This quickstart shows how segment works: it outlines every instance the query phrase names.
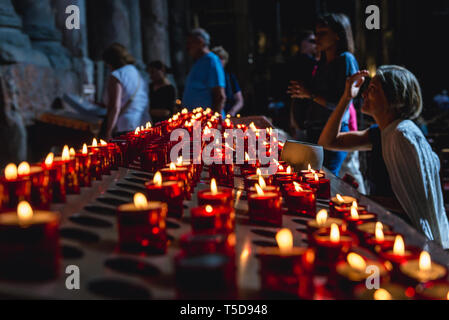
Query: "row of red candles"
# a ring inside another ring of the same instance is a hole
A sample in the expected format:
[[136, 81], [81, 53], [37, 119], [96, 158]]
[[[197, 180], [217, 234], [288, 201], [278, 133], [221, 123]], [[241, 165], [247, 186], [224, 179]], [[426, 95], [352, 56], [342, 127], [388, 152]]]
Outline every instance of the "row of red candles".
[[[357, 242], [356, 231], [376, 220], [375, 214], [367, 213], [366, 208], [358, 207], [363, 211], [358, 216], [352, 215], [346, 200], [341, 203], [340, 199], [332, 199], [330, 206], [331, 215], [344, 216], [343, 223], [329, 224], [334, 218], [327, 219], [328, 225], [320, 225], [317, 219], [318, 228], [309, 223], [308, 230], [314, 230], [308, 242], [326, 250], [300, 250], [293, 254], [263, 252], [260, 253], [262, 285], [265, 289], [285, 290], [290, 291], [297, 286], [288, 282], [287, 289], [279, 278], [284, 276], [297, 278], [298, 294], [310, 297], [310, 290], [307, 279], [310, 279], [309, 265], [312, 259], [315, 269], [319, 269], [320, 254], [325, 268], [334, 265], [333, 271], [338, 270], [341, 263], [342, 254], [348, 251]], [[165, 216], [169, 213], [177, 217], [182, 216], [182, 199], [189, 198], [194, 185], [198, 181], [201, 168], [183, 160], [176, 167], [161, 168], [161, 174], [156, 174], [152, 182], [147, 185], [148, 197], [166, 202], [162, 203], [145, 202], [144, 210], [135, 210], [143, 204], [136, 203], [119, 207], [118, 212], [120, 244], [125, 248], [135, 246], [151, 247], [166, 252]], [[315, 197], [329, 198], [329, 182], [322, 173], [313, 173], [308, 170], [297, 175], [291, 169], [285, 168], [285, 164], [279, 163], [279, 167], [284, 166], [274, 177], [263, 177], [257, 174], [257, 165], [248, 162], [239, 167], [245, 175], [245, 188], [248, 193], [250, 219], [257, 223], [262, 222], [282, 226], [281, 193], [285, 198], [287, 205], [293, 213], [314, 216], [316, 211]], [[231, 248], [235, 245], [233, 199], [232, 192], [212, 189], [198, 193], [198, 199], [202, 207], [191, 209], [193, 235], [185, 235], [181, 241], [183, 250], [176, 260], [177, 276], [181, 287], [186, 284], [185, 279], [192, 279], [191, 274], [199, 271], [201, 267], [192, 268], [191, 261], [185, 262], [194, 256], [197, 262], [203, 248], [208, 253], [223, 254], [229, 258], [225, 261], [235, 261], [231, 256], [235, 254]], [[416, 260], [416, 250], [406, 250], [410, 255], [404, 255], [396, 260], [397, 256], [393, 254], [386, 257], [397, 265]], [[226, 263], [226, 267], [219, 270], [223, 276], [221, 282], [225, 287], [234, 281], [228, 281], [234, 274], [232, 264]], [[392, 246], [392, 240], [386, 241], [384, 237], [381, 244], [377, 238], [370, 244], [384, 251]], [[340, 233], [338, 244], [330, 238], [335, 229]], [[128, 134], [137, 146], [143, 138], [135, 139], [136, 132]], [[211, 246], [209, 241], [200, 241], [195, 233], [203, 234], [203, 239], [209, 239], [216, 246]], [[292, 274], [283, 273], [286, 260]], [[160, 125], [158, 130], [165, 131], [165, 136], [170, 130]], [[147, 234], [162, 235], [148, 238]], [[369, 245], [372, 237], [363, 242]], [[166, 181], [162, 182], [161, 176], [166, 176]], [[127, 143], [132, 150], [133, 143]], [[216, 256], [214, 262], [221, 261]], [[152, 134], [145, 134], [144, 139]], [[437, 266], [436, 264], [431, 264], [431, 268]], [[210, 261], [205, 267], [210, 267]], [[150, 228], [146, 225], [150, 221]], [[143, 235], [140, 240], [138, 235]], [[219, 171], [216, 175], [221, 176]], [[213, 277], [218, 273], [214, 272]]]

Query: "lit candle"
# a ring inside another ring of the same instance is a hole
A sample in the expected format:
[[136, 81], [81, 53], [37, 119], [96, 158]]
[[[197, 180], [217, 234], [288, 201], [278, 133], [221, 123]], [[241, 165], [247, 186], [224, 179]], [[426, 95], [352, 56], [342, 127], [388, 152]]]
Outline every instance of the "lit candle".
[[285, 198], [286, 202], [288, 208], [290, 213], [295, 214], [303, 215], [314, 216], [316, 212], [316, 195], [312, 190], [308, 189], [303, 189], [299, 184], [295, 183], [294, 186], [294, 190], [288, 192]]
[[329, 210], [331, 215], [335, 215], [336, 213], [334, 209], [335, 206], [344, 207], [351, 207], [355, 201], [356, 202], [358, 203], [358, 201], [356, 198], [348, 196], [342, 196], [339, 194], [335, 195], [337, 196], [331, 198], [329, 204]]
[[[259, 178], [258, 182], [260, 189], [261, 187], [264, 192], [272, 192], [279, 193], [279, 188], [278, 186], [268, 185], [265, 183], [265, 179], [261, 176], [259, 176]], [[255, 186], [253, 184], [253, 186], [249, 188], [246, 192], [247, 192], [247, 194], [253, 193], [257, 193], [257, 190]]]
[[169, 167], [161, 169], [160, 171], [164, 179], [169, 180], [174, 180], [179, 181], [183, 183], [184, 197], [189, 200], [191, 199], [191, 195], [192, 189], [191, 180], [189, 176], [189, 170], [185, 167], [177, 167], [175, 163], [171, 162], [169, 165]]
[[81, 187], [87, 187], [91, 186], [91, 158], [89, 157], [87, 145], [85, 144], [84, 143], [81, 152], [77, 152], [75, 153], [75, 157], [78, 161], [79, 167], [78, 173], [78, 177], [79, 183]]
[[389, 232], [384, 232], [384, 227], [382, 223], [378, 221], [375, 226], [375, 231], [374, 235], [368, 235], [364, 240], [365, 245], [377, 252], [381, 250], [387, 250], [393, 248], [396, 237], [396, 234]]
[[293, 247], [293, 235], [289, 229], [282, 229], [276, 233], [276, 241], [279, 247], [263, 247], [258, 249], [257, 254], [260, 264], [260, 271], [261, 287], [263, 292], [268, 293], [284, 292], [289, 293], [295, 296], [300, 294], [302, 298], [311, 298], [313, 295], [313, 277], [309, 274], [313, 268], [315, 257], [313, 250], [303, 247]]
[[339, 298], [353, 298], [354, 287], [359, 284], [365, 281], [372, 273], [367, 271], [367, 265], [375, 267], [378, 273], [380, 283], [385, 282], [388, 278], [388, 272], [384, 265], [374, 260], [367, 260], [358, 254], [351, 251], [347, 256], [345, 261], [340, 261], [336, 266], [336, 286]]
[[313, 174], [314, 179], [306, 179], [306, 183], [308, 183], [309, 184], [311, 188], [317, 189], [316, 194], [317, 198], [322, 199], [329, 199], [330, 197], [330, 180], [325, 178], [320, 179], [317, 173]]
[[31, 203], [35, 209], [48, 210], [50, 206], [52, 199], [52, 193], [49, 187], [50, 180], [48, 171], [44, 171], [41, 166], [36, 164], [31, 166], [26, 162], [19, 163], [17, 170], [19, 177], [29, 177], [31, 181]]
[[5, 210], [15, 208], [19, 202], [24, 200], [29, 201], [31, 200], [31, 188], [32, 186], [31, 181], [28, 175], [19, 175], [18, 169], [15, 164], [11, 163], [5, 167], [3, 177], [0, 177], [0, 209], [4, 211]]
[[205, 205], [209, 204], [213, 206], [220, 206], [220, 205], [232, 207], [234, 203], [233, 198], [233, 190], [229, 188], [217, 188], [217, 184], [215, 179], [211, 179], [210, 189], [201, 190], [197, 192], [198, 202], [199, 205]]
[[362, 212], [361, 213], [358, 211], [358, 207], [356, 202], [354, 202], [352, 207], [350, 209], [350, 215], [346, 215], [342, 218], [348, 223], [348, 228], [352, 230], [356, 230], [358, 225], [364, 224], [364, 223], [376, 221], [377, 217], [374, 213]]
[[251, 175], [244, 177], [244, 187], [247, 192], [248, 192], [250, 188], [255, 187], [253, 186], [257, 183], [263, 188], [267, 186], [268, 185], [273, 185], [273, 183], [272, 176], [268, 175], [262, 175], [260, 169], [258, 168], [255, 175]]
[[381, 250], [379, 254], [384, 259], [389, 261], [395, 265], [398, 265], [409, 260], [416, 258], [417, 256], [416, 248], [408, 248], [406, 249], [404, 241], [401, 235], [396, 235], [394, 243], [392, 249]]
[[275, 175], [274, 179], [276, 183], [280, 186], [284, 185], [282, 184], [290, 183], [295, 179], [296, 175], [291, 166], [288, 166], [285, 171], [282, 171], [278, 170]]
[[156, 253], [165, 253], [167, 246], [166, 224], [167, 204], [160, 202], [149, 202], [144, 194], [140, 193], [136, 193], [133, 199], [133, 203], [129, 203], [121, 205], [117, 208], [117, 213], [119, 240], [120, 249], [126, 251], [132, 251]]
[[0, 214], [0, 277], [9, 280], [40, 280], [53, 278], [57, 276], [59, 269], [60, 258], [59, 235], [59, 227], [60, 217], [58, 213], [47, 211], [33, 211], [29, 203], [25, 201], [21, 201], [17, 207], [17, 211], [13, 212], [8, 212]]
[[62, 203], [66, 202], [65, 174], [65, 167], [63, 167], [61, 163], [54, 162], [54, 153], [49, 153], [46, 157], [42, 165], [43, 169], [47, 171], [49, 175], [50, 181], [50, 187], [52, 190], [52, 201], [55, 203]]
[[354, 241], [353, 237], [345, 233], [341, 234], [337, 224], [333, 223], [330, 227], [330, 229], [320, 229], [312, 235], [313, 242], [310, 244], [316, 248], [316, 254], [317, 272], [322, 273], [328, 273], [340, 259], [342, 252], [345, 252], [353, 245]]
[[315, 219], [310, 220], [307, 222], [308, 232], [310, 234], [320, 229], [330, 229], [333, 224], [337, 225], [338, 228], [342, 229], [344, 224], [343, 220], [337, 218], [333, 218], [329, 217], [328, 213], [325, 209], [321, 209], [316, 215]]
[[55, 157], [54, 160], [56, 166], [61, 166], [64, 175], [65, 187], [67, 194], [80, 194], [80, 188], [78, 180], [78, 176], [76, 170], [76, 158], [70, 155], [69, 147], [66, 144], [63, 148], [61, 157]]
[[153, 199], [159, 201], [167, 203], [168, 209], [168, 215], [177, 218], [181, 218], [183, 214], [183, 202], [184, 196], [182, 188], [183, 183], [179, 181], [169, 180], [163, 181], [162, 174], [158, 171], [154, 176], [152, 181], [145, 184], [146, 189], [149, 199]]
[[420, 255], [419, 259], [412, 259], [400, 264], [399, 268], [402, 273], [410, 280], [416, 283], [424, 283], [440, 279], [447, 275], [447, 269], [443, 266], [432, 261], [430, 255], [427, 251], [422, 251]]
[[251, 222], [269, 224], [280, 226], [282, 225], [281, 199], [278, 193], [270, 192], [264, 192], [257, 183], [255, 186], [256, 190], [256, 193], [250, 194], [248, 195], [249, 217]]

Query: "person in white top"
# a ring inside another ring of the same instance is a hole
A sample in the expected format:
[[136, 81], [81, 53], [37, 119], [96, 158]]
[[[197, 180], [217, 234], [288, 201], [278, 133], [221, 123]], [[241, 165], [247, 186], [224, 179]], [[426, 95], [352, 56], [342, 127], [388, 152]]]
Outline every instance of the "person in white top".
[[134, 130], [139, 126], [144, 125], [150, 120], [149, 109], [149, 102], [147, 89], [147, 85], [135, 66], [135, 60], [123, 45], [115, 43], [106, 49], [103, 55], [103, 59], [106, 64], [112, 71], [108, 79], [104, 99], [104, 103], [107, 107], [107, 123], [106, 127], [105, 138], [109, 139], [113, 136], [121, 133]]
[[[417, 118], [422, 110], [422, 98], [420, 86], [415, 76], [405, 68], [391, 65], [379, 67], [374, 78], [370, 82], [368, 88], [363, 94], [364, 102], [361, 110], [374, 118], [381, 132], [381, 146], [382, 156], [389, 176], [392, 189], [399, 203], [416, 229], [422, 232], [428, 239], [437, 241], [444, 249], [449, 248], [449, 224], [444, 205], [439, 174], [440, 166], [439, 160], [420, 130], [411, 120]], [[329, 119], [319, 139], [319, 144], [334, 150], [372, 150], [374, 143], [369, 136], [369, 130], [348, 132], [340, 132], [340, 123], [349, 102], [357, 96], [360, 88], [369, 72], [365, 70], [357, 73], [347, 79], [345, 91], [337, 107]]]

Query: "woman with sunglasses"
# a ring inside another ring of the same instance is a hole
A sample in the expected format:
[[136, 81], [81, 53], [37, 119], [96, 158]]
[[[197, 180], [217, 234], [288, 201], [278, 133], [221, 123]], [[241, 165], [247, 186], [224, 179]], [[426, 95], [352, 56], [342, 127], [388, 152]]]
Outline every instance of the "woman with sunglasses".
[[405, 212], [412, 225], [423, 233], [430, 239], [438, 242], [445, 248], [449, 248], [449, 225], [444, 206], [439, 175], [440, 163], [438, 158], [420, 130], [411, 120], [417, 118], [422, 110], [422, 99], [420, 86], [415, 76], [405, 68], [397, 66], [382, 66], [377, 71], [376, 75], [370, 82], [368, 87], [362, 95], [364, 100], [362, 108], [362, 112], [373, 117], [377, 125], [363, 131], [341, 132], [341, 123], [351, 100], [357, 96], [362, 84], [369, 75], [368, 71], [360, 71], [347, 79], [344, 93], [323, 130], [318, 143], [327, 149], [338, 151], [367, 151], [372, 150], [374, 155], [378, 156], [375, 162], [377, 170], [371, 172], [370, 180], [375, 184], [377, 189], [391, 189]]
[[[353, 54], [354, 50], [354, 41], [349, 18], [343, 14], [328, 14], [318, 19], [316, 26], [316, 41], [317, 51], [321, 53], [321, 57], [310, 87], [307, 86], [303, 83], [292, 81], [288, 91], [292, 98], [309, 99], [310, 103], [306, 112], [304, 124], [307, 142], [317, 143], [318, 139], [325, 124], [331, 113], [335, 108], [339, 99], [344, 91], [346, 78], [359, 70], [358, 64]], [[338, 152], [326, 150], [324, 157], [324, 166], [328, 168], [334, 175], [339, 175], [340, 169], [348, 153], [339, 151]], [[344, 116], [341, 127], [342, 132], [349, 131], [350, 112], [348, 110]]]

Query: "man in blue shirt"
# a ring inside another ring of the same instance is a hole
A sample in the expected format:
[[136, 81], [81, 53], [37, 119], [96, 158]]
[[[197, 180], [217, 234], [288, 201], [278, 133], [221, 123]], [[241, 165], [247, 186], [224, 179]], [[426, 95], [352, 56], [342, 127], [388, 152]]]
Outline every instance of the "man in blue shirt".
[[195, 62], [187, 78], [182, 101], [183, 106], [191, 110], [197, 107], [208, 107], [217, 112], [222, 113], [225, 103], [226, 98], [225, 91], [225, 74], [222, 65], [218, 56], [211, 52], [209, 48], [210, 40], [209, 34], [203, 29], [198, 28], [191, 31], [187, 40], [187, 48], [188, 52], [193, 58]]

